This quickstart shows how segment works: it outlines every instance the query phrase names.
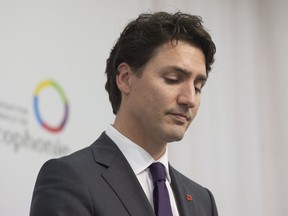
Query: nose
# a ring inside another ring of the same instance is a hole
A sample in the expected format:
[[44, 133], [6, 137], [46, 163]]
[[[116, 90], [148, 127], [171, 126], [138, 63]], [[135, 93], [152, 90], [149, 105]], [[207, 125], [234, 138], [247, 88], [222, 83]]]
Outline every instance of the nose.
[[188, 84], [184, 86], [183, 85], [179, 92], [177, 100], [178, 104], [187, 106], [188, 108], [192, 108], [196, 106], [197, 104], [198, 96], [197, 96], [194, 84]]

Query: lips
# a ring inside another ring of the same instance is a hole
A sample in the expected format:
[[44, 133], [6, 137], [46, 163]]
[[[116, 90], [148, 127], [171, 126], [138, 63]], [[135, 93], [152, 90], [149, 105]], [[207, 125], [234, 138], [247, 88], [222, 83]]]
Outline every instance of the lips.
[[189, 121], [190, 119], [191, 118], [187, 115], [182, 113], [170, 113], [170, 115], [171, 115], [179, 121], [184, 123]]

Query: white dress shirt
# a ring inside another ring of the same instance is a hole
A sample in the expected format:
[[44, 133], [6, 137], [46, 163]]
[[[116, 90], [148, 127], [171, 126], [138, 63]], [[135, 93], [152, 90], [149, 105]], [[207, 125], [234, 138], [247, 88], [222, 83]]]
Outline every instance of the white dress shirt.
[[[130, 140], [119, 132], [111, 125], [109, 125], [106, 131], [106, 133], [113, 141], [118, 147], [126, 158], [128, 162], [132, 168], [142, 187], [149, 201], [154, 209], [153, 198], [153, 190], [154, 188], [152, 178], [149, 167], [153, 162], [156, 162], [149, 153], [141, 147], [135, 143]], [[170, 201], [173, 214], [173, 216], [179, 216], [179, 215], [174, 195], [171, 186], [171, 180], [169, 172], [168, 157], [168, 150], [167, 148], [164, 154], [157, 162], [161, 162], [165, 166], [166, 172], [166, 184], [169, 194]]]

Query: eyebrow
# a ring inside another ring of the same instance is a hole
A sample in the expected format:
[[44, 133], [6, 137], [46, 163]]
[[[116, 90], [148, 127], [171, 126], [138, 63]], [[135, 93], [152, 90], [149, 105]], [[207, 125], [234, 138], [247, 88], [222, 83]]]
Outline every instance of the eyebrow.
[[[179, 72], [185, 75], [186, 76], [191, 76], [192, 72], [184, 68], [183, 68], [176, 66], [171, 66], [170, 68], [175, 71]], [[199, 74], [196, 76], [196, 80], [199, 81], [201, 81], [206, 82], [208, 78], [206, 75]]]

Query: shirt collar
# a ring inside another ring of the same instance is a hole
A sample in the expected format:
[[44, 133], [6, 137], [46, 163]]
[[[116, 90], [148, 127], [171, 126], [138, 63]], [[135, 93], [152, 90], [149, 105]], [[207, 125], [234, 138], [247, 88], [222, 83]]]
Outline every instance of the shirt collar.
[[[153, 158], [148, 152], [138, 145], [126, 137], [118, 131], [111, 125], [109, 125], [105, 132], [113, 141], [118, 147], [122, 153], [123, 153], [135, 174], [136, 175], [146, 170], [154, 162], [156, 162]], [[168, 149], [167, 147], [165, 152], [157, 162], [161, 162], [165, 167], [166, 171], [167, 179], [171, 184], [171, 180], [169, 172], [168, 155]]]

